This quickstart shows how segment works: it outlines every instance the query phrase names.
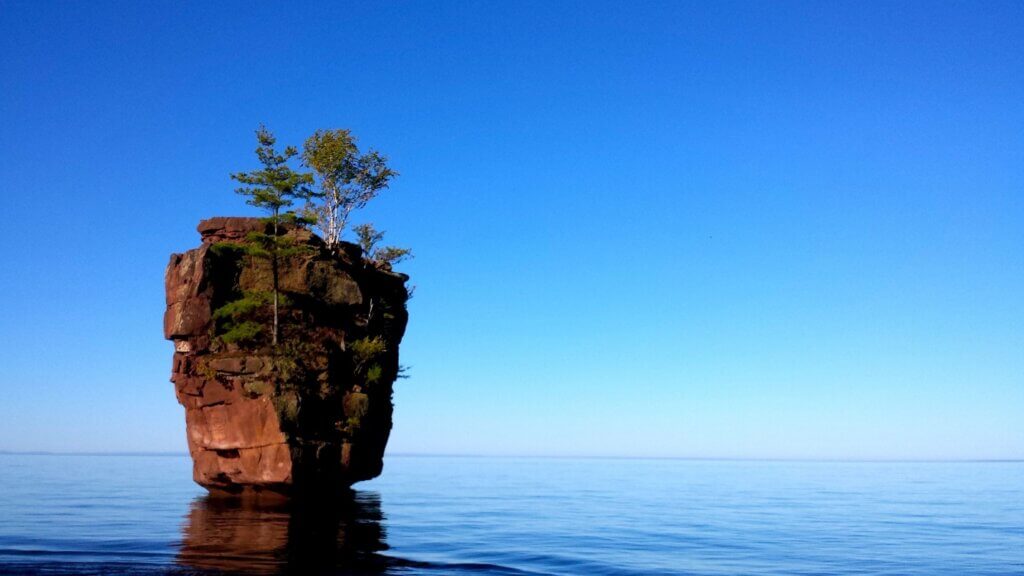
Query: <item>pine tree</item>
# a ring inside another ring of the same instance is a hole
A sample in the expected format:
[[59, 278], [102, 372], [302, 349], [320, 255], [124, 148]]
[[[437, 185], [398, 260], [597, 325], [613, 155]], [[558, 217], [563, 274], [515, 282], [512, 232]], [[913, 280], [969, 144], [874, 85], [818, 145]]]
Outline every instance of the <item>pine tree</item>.
[[358, 242], [365, 256], [379, 266], [385, 266], [390, 270], [392, 266], [412, 256], [411, 249], [392, 246], [378, 247], [378, 243], [384, 239], [385, 231], [377, 231], [372, 223], [365, 223], [354, 227]]
[[268, 220], [272, 226], [272, 234], [253, 234], [249, 240], [254, 243], [253, 253], [268, 256], [271, 261], [273, 288], [272, 302], [273, 312], [272, 345], [277, 346], [279, 329], [279, 306], [278, 261], [288, 249], [287, 243], [280, 238], [281, 224], [285, 221], [295, 223], [301, 221], [292, 211], [281, 212], [291, 206], [295, 200], [309, 200], [312, 194], [310, 186], [313, 182], [313, 174], [296, 172], [288, 165], [290, 160], [298, 154], [298, 149], [289, 145], [281, 154], [275, 150], [276, 138], [262, 124], [256, 132], [259, 145], [256, 149], [256, 155], [264, 168], [247, 172], [234, 173], [230, 177], [242, 184], [235, 192], [249, 197], [246, 203], [270, 212]]

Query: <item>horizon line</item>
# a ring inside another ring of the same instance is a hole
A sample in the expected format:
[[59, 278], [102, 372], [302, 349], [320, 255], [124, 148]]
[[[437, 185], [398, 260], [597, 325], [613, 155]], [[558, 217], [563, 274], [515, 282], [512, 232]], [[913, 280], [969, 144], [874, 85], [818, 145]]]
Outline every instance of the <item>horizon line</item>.
[[[484, 458], [517, 459], [590, 460], [661, 460], [684, 461], [729, 462], [787, 462], [828, 463], [1024, 463], [1024, 457], [1008, 458], [880, 458], [806, 457], [739, 457], [689, 456], [613, 455], [593, 455], [551, 454], [547, 455], [529, 454], [476, 454], [395, 452], [397, 453], [385, 453], [384, 457], [417, 458]], [[151, 456], [164, 457], [180, 457], [189, 456], [188, 451], [98, 451], [0, 450], [0, 455], [49, 456], [108, 456], [131, 457]]]

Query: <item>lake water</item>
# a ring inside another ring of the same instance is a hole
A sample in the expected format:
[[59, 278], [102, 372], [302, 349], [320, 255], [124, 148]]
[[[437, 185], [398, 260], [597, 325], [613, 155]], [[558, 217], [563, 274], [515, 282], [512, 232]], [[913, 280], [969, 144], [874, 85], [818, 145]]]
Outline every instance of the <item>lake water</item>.
[[388, 457], [382, 478], [357, 485], [348, 498], [302, 506], [254, 506], [208, 498], [192, 481], [188, 456], [0, 455], [0, 572], [14, 574], [200, 574], [233, 573], [335, 574], [699, 574], [703, 575], [1024, 574], [1024, 463], [848, 463], [657, 460]]

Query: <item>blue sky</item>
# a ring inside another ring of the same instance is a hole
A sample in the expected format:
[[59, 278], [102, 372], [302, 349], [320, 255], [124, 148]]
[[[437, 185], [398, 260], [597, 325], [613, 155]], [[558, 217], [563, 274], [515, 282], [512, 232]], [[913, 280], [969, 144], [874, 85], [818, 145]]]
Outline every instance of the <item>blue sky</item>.
[[162, 339], [163, 273], [169, 255], [197, 245], [197, 220], [213, 215], [255, 214], [232, 190], [229, 172], [253, 168], [254, 128], [263, 121], [286, 143], [298, 143], [316, 128], [347, 127], [388, 156], [403, 176], [362, 215], [417, 254], [404, 268], [418, 286], [402, 355], [413, 376], [397, 384], [392, 453], [800, 458], [1024, 458], [1024, 7], [1014, 2], [768, 2], [270, 3], [52, 3], [0, 1], [0, 187], [6, 216], [0, 262], [0, 450], [184, 451], [184, 417], [168, 381], [172, 346]]

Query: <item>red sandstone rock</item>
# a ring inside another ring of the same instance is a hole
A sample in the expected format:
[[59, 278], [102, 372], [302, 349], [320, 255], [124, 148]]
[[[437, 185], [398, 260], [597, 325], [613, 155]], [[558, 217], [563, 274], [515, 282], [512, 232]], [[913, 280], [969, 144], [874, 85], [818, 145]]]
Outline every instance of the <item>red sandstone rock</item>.
[[[163, 334], [175, 344], [171, 377], [179, 401], [185, 409], [188, 444], [194, 463], [194, 481], [212, 490], [234, 492], [249, 490], [290, 491], [294, 485], [343, 486], [378, 475], [391, 425], [392, 385], [398, 373], [398, 347], [407, 322], [405, 276], [381, 270], [363, 260], [359, 247], [345, 243], [338, 251], [328, 250], [319, 238], [304, 229], [288, 229], [286, 235], [307, 251], [278, 261], [281, 300], [291, 303], [281, 309], [281, 345], [273, 349], [267, 342], [225, 343], [217, 336], [223, 327], [214, 319], [214, 311], [247, 290], [269, 290], [272, 285], [270, 263], [233, 252], [231, 256], [218, 255], [217, 243], [244, 243], [249, 232], [267, 232], [267, 224], [256, 218], [214, 218], [200, 222], [201, 246], [171, 257], [165, 278], [167, 301]], [[386, 350], [372, 359], [383, 375], [367, 383], [364, 368], [357, 368], [346, 343], [362, 338], [383, 338]]]

